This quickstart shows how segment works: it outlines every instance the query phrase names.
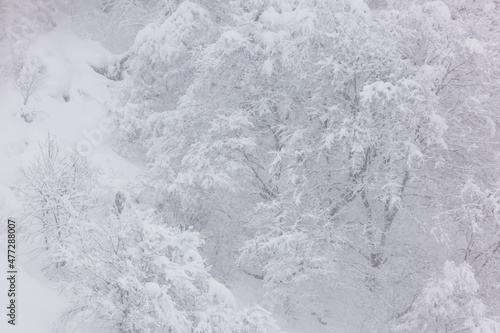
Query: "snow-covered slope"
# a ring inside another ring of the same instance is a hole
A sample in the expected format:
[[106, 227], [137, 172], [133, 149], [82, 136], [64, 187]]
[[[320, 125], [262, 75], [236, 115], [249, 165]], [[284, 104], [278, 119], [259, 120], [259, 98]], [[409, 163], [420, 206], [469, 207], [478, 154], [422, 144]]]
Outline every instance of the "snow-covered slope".
[[[23, 204], [18, 195], [16, 188], [25, 181], [22, 170], [31, 164], [39, 150], [39, 143], [49, 135], [57, 139], [64, 149], [72, 150], [80, 147], [91, 163], [102, 170], [104, 175], [112, 174], [125, 182], [133, 179], [140, 169], [115, 154], [107, 144], [113, 134], [109, 132], [99, 134], [101, 121], [107, 116], [106, 103], [113, 82], [98, 74], [92, 67], [105, 67], [116, 58], [95, 41], [83, 40], [74, 35], [71, 30], [63, 26], [25, 42], [26, 57], [40, 62], [44, 69], [40, 84], [30, 97], [28, 103], [24, 106], [22, 93], [12, 78], [0, 86], [0, 134], [0, 216], [3, 226], [9, 217], [15, 218], [18, 226], [23, 227]], [[57, 283], [44, 277], [37, 262], [37, 256], [31, 253], [32, 243], [18, 230], [16, 260], [18, 264], [17, 299], [17, 311], [16, 326], [8, 325], [4, 319], [5, 315], [3, 309], [0, 332], [53, 332], [60, 315], [65, 311], [68, 301], [58, 288]], [[3, 273], [7, 268], [7, 229], [3, 227], [0, 230], [0, 257], [5, 258], [0, 264]], [[7, 304], [7, 280], [3, 277], [0, 284], [2, 308]], [[21, 115], [22, 110], [28, 110], [33, 116], [25, 120]], [[83, 151], [89, 147], [90, 151]]]

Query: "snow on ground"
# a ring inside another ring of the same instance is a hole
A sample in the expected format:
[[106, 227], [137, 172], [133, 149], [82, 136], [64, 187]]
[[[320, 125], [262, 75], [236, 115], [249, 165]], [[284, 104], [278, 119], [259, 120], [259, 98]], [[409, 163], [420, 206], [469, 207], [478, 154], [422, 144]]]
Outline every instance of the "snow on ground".
[[[105, 66], [114, 60], [114, 56], [96, 42], [79, 39], [63, 26], [51, 32], [40, 36], [32, 40], [28, 46], [27, 56], [37, 59], [45, 66], [45, 75], [39, 88], [30, 99], [25, 108], [31, 111], [36, 111], [31, 122], [26, 121], [20, 116], [23, 105], [23, 98], [13, 79], [0, 87], [0, 134], [0, 215], [2, 225], [6, 226], [7, 218], [19, 216], [23, 208], [15, 194], [14, 188], [23, 181], [22, 169], [31, 163], [38, 150], [38, 145], [49, 133], [61, 143], [63, 149], [73, 149], [83, 142], [91, 142], [92, 151], [87, 155], [92, 164], [127, 181], [133, 179], [138, 173], [140, 169], [113, 153], [106, 143], [112, 133], [102, 133], [101, 141], [95, 133], [100, 130], [100, 122], [107, 114], [105, 102], [113, 83], [94, 71], [93, 66], [98, 67]], [[6, 292], [8, 282], [5, 277], [1, 277], [0, 290], [1, 314], [0, 332], [42, 333], [54, 331], [54, 324], [67, 306], [68, 300], [56, 290], [56, 283], [45, 278], [36, 263], [36, 257], [28, 253], [30, 245], [18, 235], [18, 250], [17, 254], [18, 272], [17, 289], [18, 293], [16, 326], [8, 325], [6, 318], [7, 297]], [[7, 270], [7, 228], [3, 226], [0, 230], [0, 266], [5, 274]], [[22, 220], [17, 220], [17, 224], [23, 224]]]
[[[55, 288], [54, 283], [44, 278], [39, 270], [27, 261], [29, 256], [26, 252], [26, 248], [28, 244], [23, 244], [18, 240], [19, 246], [25, 248], [16, 254], [19, 265], [17, 266], [16, 307], [16, 325], [13, 326], [7, 323], [7, 307], [9, 300], [6, 292], [9, 287], [7, 279], [2, 276], [0, 287], [1, 293], [0, 301], [2, 310], [0, 325], [0, 332], [11, 333], [45, 333], [54, 332], [56, 322], [68, 305], [68, 301]], [[0, 266], [2, 267], [2, 272], [6, 275], [7, 264], [6, 260], [7, 256], [6, 228], [2, 228], [0, 246], [0, 257], [4, 259]]]

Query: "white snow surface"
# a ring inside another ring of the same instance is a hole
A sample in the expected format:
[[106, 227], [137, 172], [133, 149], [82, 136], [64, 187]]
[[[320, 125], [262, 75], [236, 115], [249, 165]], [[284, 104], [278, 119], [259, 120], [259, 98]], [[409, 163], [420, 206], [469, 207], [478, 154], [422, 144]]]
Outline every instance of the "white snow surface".
[[[68, 300], [56, 290], [55, 284], [44, 277], [37, 267], [33, 265], [33, 261], [28, 261], [29, 254], [25, 252], [28, 245], [17, 241], [21, 249], [17, 254], [18, 261], [16, 287], [16, 325], [12, 326], [5, 321], [5, 311], [2, 311], [2, 319], [0, 322], [0, 332], [11, 333], [47, 333], [54, 332], [60, 315], [64, 312], [68, 304]], [[2, 228], [0, 235], [1, 239], [0, 244], [0, 254], [3, 258], [7, 258], [6, 232], [6, 228]], [[0, 299], [3, 310], [9, 301], [6, 293], [2, 292]], [[0, 284], [1, 291], [8, 290], [8, 282], [5, 277]], [[6, 261], [4, 265], [2, 265], [5, 271]], [[23, 245], [25, 249], [22, 250]]]
[[[49, 134], [57, 139], [64, 149], [72, 150], [81, 142], [87, 140], [86, 134], [99, 129], [99, 123], [107, 114], [105, 101], [113, 82], [98, 74], [92, 67], [105, 67], [116, 58], [97, 42], [80, 39], [64, 26], [30, 40], [27, 55], [39, 59], [45, 68], [42, 84], [27, 106], [37, 111], [32, 122], [26, 122], [19, 116], [23, 103], [21, 94], [13, 79], [0, 86], [0, 99], [2, 103], [0, 110], [0, 131], [2, 135], [0, 147], [0, 217], [3, 222], [12, 216], [20, 226], [24, 222], [17, 218], [24, 209], [16, 196], [15, 188], [24, 181], [22, 169], [32, 163], [40, 142]], [[60, 315], [63, 314], [69, 302], [57, 289], [56, 282], [46, 279], [37, 264], [36, 256], [29, 253], [31, 244], [18, 233], [16, 254], [17, 266], [17, 309], [16, 326], [8, 325], [5, 320], [0, 320], [0, 332], [42, 333], [53, 332]], [[104, 176], [112, 175], [121, 182], [132, 181], [140, 171], [140, 167], [133, 165], [113, 152], [107, 143], [114, 133], [103, 133], [101, 142], [92, 146], [92, 152], [87, 156], [91, 164], [98, 166]], [[7, 259], [7, 228], [0, 228], [0, 256]], [[3, 308], [8, 301], [6, 293], [2, 292], [0, 299]], [[7, 280], [3, 277], [0, 286], [1, 290], [7, 290]], [[1, 265], [5, 270], [8, 262], [4, 261]], [[70, 98], [66, 103], [65, 96]], [[3, 310], [2, 317], [6, 316]]]

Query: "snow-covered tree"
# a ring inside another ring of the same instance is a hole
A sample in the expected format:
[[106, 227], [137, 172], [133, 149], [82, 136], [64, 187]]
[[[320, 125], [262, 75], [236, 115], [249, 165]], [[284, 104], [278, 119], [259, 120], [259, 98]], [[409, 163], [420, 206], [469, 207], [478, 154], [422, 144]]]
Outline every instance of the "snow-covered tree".
[[[119, 215], [114, 211], [104, 211], [102, 217], [83, 221], [76, 228], [71, 245], [66, 248], [63, 254], [66, 260], [66, 273], [65, 278], [68, 292], [73, 295], [73, 309], [67, 313], [67, 320], [80, 326], [79, 331], [130, 332], [269, 332], [278, 331], [268, 313], [261, 308], [236, 310], [233, 296], [226, 288], [211, 277], [198, 251], [201, 241], [196, 233], [189, 231], [182, 232], [159, 222], [151, 211], [142, 211], [127, 204]], [[85, 322], [90, 318], [95, 319], [89, 325]], [[69, 326], [74, 331], [78, 331], [75, 327]]]
[[410, 311], [402, 318], [403, 324], [394, 326], [397, 332], [413, 332], [417, 331], [434, 332], [472, 332], [491, 333], [500, 331], [500, 317], [490, 317], [488, 307], [476, 296], [480, 287], [475, 279], [471, 266], [464, 262], [457, 266], [454, 262], [446, 261], [444, 265], [443, 274], [428, 281], [423, 288], [421, 293], [415, 300]]
[[131, 203], [131, 195], [124, 189], [117, 191], [98, 177], [97, 171], [90, 168], [82, 157], [75, 153], [63, 151], [60, 144], [53, 138], [49, 137], [40, 146], [40, 154], [33, 165], [25, 171], [27, 183], [19, 189], [27, 207], [25, 219], [28, 223], [22, 229], [33, 240], [39, 257], [45, 259], [45, 269], [47, 276], [59, 282], [71, 298], [72, 307], [63, 318], [61, 326], [72, 331], [135, 332], [278, 332], [277, 328], [269, 313], [259, 306], [239, 309], [230, 291], [222, 284], [212, 278], [205, 263], [198, 251], [202, 241], [197, 233], [190, 230], [182, 231], [167, 221], [162, 221], [151, 209], [145, 210]]
[[[234, 1], [230, 3], [209, 1], [134, 2], [136, 1], [105, 2], [101, 9], [119, 20], [136, 7], [141, 26], [151, 19], [113, 68], [103, 69], [101, 73], [118, 82], [119, 89], [110, 106], [121, 127], [115, 146], [124, 156], [147, 163], [140, 204], [154, 206], [161, 222], [200, 232], [207, 239], [202, 251], [218, 277], [230, 273], [238, 256], [239, 269], [263, 281], [269, 299], [292, 316], [313, 314], [323, 326], [329, 311], [346, 309], [355, 318], [350, 330], [388, 329], [387, 322], [406, 314], [425, 279], [447, 260], [468, 262], [483, 288], [475, 297], [493, 310], [499, 292], [493, 288], [499, 237], [494, 205], [498, 172], [495, 152], [498, 148], [496, 107], [499, 102], [498, 5], [490, 1], [349, 1]], [[120, 215], [106, 222], [113, 226], [125, 217]], [[151, 7], [158, 11], [148, 16]]]
[[59, 269], [65, 265], [65, 260], [60, 257], [59, 251], [69, 245], [75, 224], [87, 214], [89, 209], [95, 204], [95, 200], [91, 195], [93, 184], [94, 172], [83, 158], [76, 153], [64, 151], [61, 144], [53, 137], [49, 136], [39, 145], [40, 151], [34, 163], [25, 170], [26, 183], [18, 188], [26, 204], [25, 217], [28, 223], [24, 228], [28, 237], [33, 241], [34, 247], [41, 253], [41, 258], [45, 258], [47, 273], [50, 275], [54, 274], [53, 269]]

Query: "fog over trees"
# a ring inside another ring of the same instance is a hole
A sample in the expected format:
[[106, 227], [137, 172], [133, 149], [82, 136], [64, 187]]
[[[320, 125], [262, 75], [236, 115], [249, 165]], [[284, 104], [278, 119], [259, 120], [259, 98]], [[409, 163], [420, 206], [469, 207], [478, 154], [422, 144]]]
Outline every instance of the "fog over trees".
[[500, 133], [500, 2], [493, 0], [231, 0], [15, 0], [0, 0], [0, 159], [0, 217], [15, 217], [19, 222], [20, 243], [28, 259], [25, 268], [40, 272], [37, 279], [61, 292], [67, 303], [48, 332], [173, 333], [344, 332], [500, 332]]

